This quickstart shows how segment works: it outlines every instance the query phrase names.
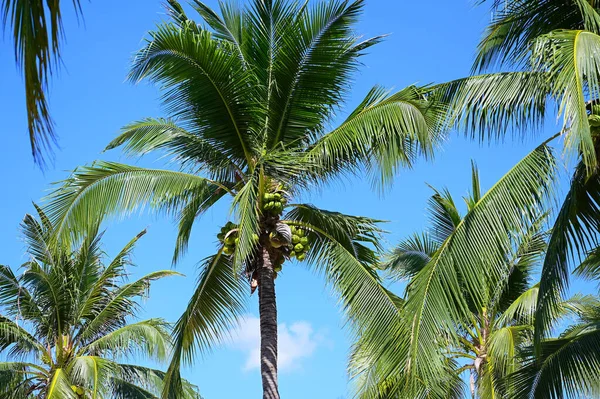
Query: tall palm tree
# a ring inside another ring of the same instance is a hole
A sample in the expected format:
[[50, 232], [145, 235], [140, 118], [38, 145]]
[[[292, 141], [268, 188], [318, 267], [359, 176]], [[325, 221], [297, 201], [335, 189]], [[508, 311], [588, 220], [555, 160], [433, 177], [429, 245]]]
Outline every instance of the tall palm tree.
[[[444, 362], [447, 368], [435, 376], [436, 381], [424, 390], [412, 391], [407, 389], [404, 360], [392, 366], [368, 361], [370, 353], [365, 353], [360, 341], [355, 350], [353, 364], [359, 374], [358, 387], [361, 398], [395, 398], [434, 397], [464, 397], [465, 383], [457, 378], [467, 371], [470, 375], [469, 390], [473, 398], [513, 398], [527, 391], [526, 382], [533, 386], [537, 369], [528, 355], [523, 359], [523, 352], [530, 353], [539, 285], [532, 280], [543, 260], [547, 245], [548, 232], [544, 231], [548, 214], [540, 212], [532, 224], [521, 232], [505, 231], [505, 236], [515, 244], [505, 248], [503, 271], [498, 278], [484, 281], [482, 296], [483, 302], [469, 295], [468, 278], [461, 274], [462, 267], [456, 263], [457, 283], [469, 313], [463, 320], [457, 319], [455, 325], [446, 330], [439, 329], [439, 336], [428, 344], [435, 348], [436, 356]], [[455, 236], [482, 203], [478, 170], [473, 166], [471, 194], [464, 198], [468, 212], [462, 216], [449, 190], [435, 190], [429, 202], [430, 229], [424, 233], [412, 235], [398, 244], [381, 265], [392, 281], [406, 281], [407, 285], [400, 307], [409, 309], [419, 291], [419, 281], [430, 266], [443, 251], [445, 245], [451, 246]], [[560, 316], [585, 313], [597, 308], [600, 302], [593, 296], [577, 295], [561, 303]], [[571, 384], [570, 389], [581, 392], [586, 386], [583, 379], [578, 377], [575, 370], [572, 377], [563, 381]], [[477, 267], [483, 270], [490, 266], [483, 258], [473, 250], [468, 255], [476, 260]], [[593, 366], [583, 367], [585, 376], [597, 375], [600, 369]], [[393, 351], [405, 344], [400, 342], [385, 349]], [[554, 373], [552, 382], [561, 381], [562, 373]], [[545, 382], [537, 381], [540, 393]], [[455, 258], [459, 263], [463, 258], [456, 253]], [[551, 345], [551, 341], [544, 341], [545, 348]], [[396, 371], [387, 375], [390, 366]], [[430, 297], [443, 293], [431, 292]], [[493, 240], [487, 244], [491, 246], [497, 244]], [[414, 318], [408, 317], [407, 322], [412, 323]], [[475, 275], [485, 275], [480, 270]], [[416, 359], [427, 361], [432, 359]]]
[[[34, 161], [40, 166], [44, 166], [55, 142], [54, 125], [50, 113], [46, 96], [47, 89], [50, 78], [60, 63], [60, 55], [63, 37], [62, 13], [63, 9], [60, 0], [1, 0], [0, 5], [0, 20], [5, 27], [12, 31], [15, 53], [15, 59], [24, 76], [29, 138]], [[81, 0], [73, 0], [72, 4], [79, 15], [81, 11]]]
[[355, 323], [357, 333], [386, 323], [396, 311], [393, 295], [383, 288], [373, 268], [380, 230], [376, 220], [330, 212], [293, 201], [312, 187], [322, 186], [339, 175], [368, 172], [376, 185], [389, 183], [398, 167], [409, 166], [419, 154], [429, 155], [440, 137], [436, 122], [443, 109], [425, 98], [425, 89], [411, 86], [393, 94], [375, 86], [341, 124], [330, 128], [365, 51], [381, 40], [381, 36], [361, 41], [352, 30], [364, 6], [364, 0], [328, 1], [311, 5], [301, 2], [277, 0], [256, 0], [244, 7], [221, 3], [220, 15], [198, 0], [191, 3], [204, 24], [193, 22], [175, 0], [168, 3], [171, 22], [160, 24], [137, 54], [129, 77], [134, 81], [146, 79], [161, 85], [167, 118], [149, 118], [128, 125], [107, 148], [122, 146], [127, 154], [140, 155], [155, 151], [167, 152], [180, 167], [180, 171], [149, 169], [108, 162], [96, 162], [92, 166], [79, 168], [51, 198], [45, 209], [57, 229], [57, 236], [68, 236], [104, 215], [129, 213], [144, 205], [173, 213], [179, 225], [174, 261], [185, 252], [195, 220], [221, 199], [231, 201], [233, 220], [222, 228], [216, 253], [205, 260], [198, 285], [175, 329], [175, 353], [167, 377], [169, 383], [164, 395], [177, 396], [180, 364], [191, 362], [197, 351], [204, 351], [235, 323], [244, 306], [247, 291], [258, 288], [261, 337], [261, 370], [264, 398], [279, 398], [277, 371], [277, 311], [274, 279], [285, 261], [308, 261], [338, 292], [346, 315]]
[[[45, 399], [108, 398], [146, 399], [157, 398], [163, 387], [165, 373], [150, 368], [121, 362], [131, 357], [140, 355], [148, 359], [158, 361], [165, 360], [170, 349], [170, 338], [168, 326], [161, 318], [130, 322], [139, 309], [138, 299], [147, 295], [151, 282], [175, 274], [171, 271], [160, 271], [149, 274], [131, 283], [120, 285], [120, 281], [127, 277], [126, 267], [131, 265], [130, 254], [143, 232], [131, 240], [108, 265], [103, 263], [105, 256], [100, 246], [101, 235], [96, 228], [89, 230], [79, 244], [73, 245], [64, 242], [58, 245], [52, 241], [53, 225], [39, 209], [39, 221], [27, 214], [22, 224], [29, 259], [22, 267], [24, 272], [18, 276], [7, 266], [0, 266], [0, 354], [5, 355], [6, 361], [0, 361], [0, 399], [41, 398]], [[194, 387], [186, 383], [183, 398], [200, 398]]]
[[542, 254], [545, 246], [541, 234], [540, 211], [550, 192], [555, 165], [551, 150], [543, 143], [516, 165], [483, 195], [480, 190], [478, 174], [474, 169], [472, 193], [465, 200], [469, 211], [461, 217], [451, 196], [445, 191], [436, 192], [431, 202], [433, 227], [430, 234], [414, 236], [402, 243], [389, 259], [387, 267], [397, 275], [409, 278], [409, 283], [404, 299], [397, 301], [398, 309], [394, 330], [379, 331], [387, 337], [376, 347], [361, 337], [357, 342], [351, 366], [352, 373], [360, 376], [359, 392], [363, 398], [445, 398], [462, 396], [460, 372], [468, 369], [474, 372], [474, 391], [497, 393], [501, 387], [496, 382], [498, 375], [509, 375], [516, 365], [505, 356], [518, 344], [506, 339], [525, 335], [530, 317], [520, 306], [532, 297], [531, 267]]

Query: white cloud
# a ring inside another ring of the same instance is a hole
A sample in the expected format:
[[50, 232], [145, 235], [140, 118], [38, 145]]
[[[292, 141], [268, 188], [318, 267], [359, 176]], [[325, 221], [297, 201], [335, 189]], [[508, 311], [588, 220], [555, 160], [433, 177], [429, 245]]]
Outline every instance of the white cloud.
[[[305, 321], [298, 321], [288, 325], [282, 322], [278, 326], [278, 362], [280, 371], [289, 371], [301, 368], [301, 361], [312, 356], [318, 346], [324, 343], [324, 337], [322, 333], [315, 333], [310, 323]], [[246, 361], [243, 369], [247, 371], [260, 368], [260, 319], [252, 315], [246, 315], [236, 330], [232, 331], [232, 342], [231, 347], [246, 353]]]

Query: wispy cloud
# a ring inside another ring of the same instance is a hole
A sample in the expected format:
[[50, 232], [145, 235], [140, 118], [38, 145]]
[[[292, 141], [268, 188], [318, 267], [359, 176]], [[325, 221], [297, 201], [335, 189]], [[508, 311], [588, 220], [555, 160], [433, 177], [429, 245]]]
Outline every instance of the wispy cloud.
[[[311, 357], [315, 351], [317, 347], [325, 342], [323, 333], [316, 333], [310, 323], [305, 321], [296, 321], [289, 325], [281, 322], [278, 326], [278, 362], [280, 371], [292, 371], [302, 367], [302, 360]], [[246, 371], [260, 368], [260, 319], [252, 315], [246, 315], [238, 328], [232, 332], [232, 347], [246, 353], [246, 361], [243, 368]]]

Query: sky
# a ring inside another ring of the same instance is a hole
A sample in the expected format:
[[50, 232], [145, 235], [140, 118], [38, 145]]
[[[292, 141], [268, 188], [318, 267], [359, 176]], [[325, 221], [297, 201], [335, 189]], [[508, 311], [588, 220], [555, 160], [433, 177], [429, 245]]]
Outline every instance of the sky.
[[[141, 47], [146, 33], [165, 17], [161, 0], [93, 0], [82, 4], [84, 19], [78, 20], [66, 1], [65, 23], [66, 41], [63, 52], [63, 67], [51, 83], [50, 104], [60, 141], [53, 166], [43, 173], [33, 165], [26, 133], [26, 119], [23, 81], [15, 66], [9, 33], [0, 42], [0, 113], [3, 124], [0, 169], [3, 190], [0, 199], [0, 263], [17, 267], [25, 261], [24, 246], [19, 236], [19, 224], [25, 214], [33, 212], [32, 202], [39, 202], [52, 188], [52, 183], [65, 178], [75, 168], [98, 159], [132, 163], [152, 167], [174, 167], [151, 155], [141, 160], [126, 158], [117, 149], [103, 154], [103, 149], [125, 124], [146, 117], [162, 116], [156, 88], [145, 84], [133, 85], [125, 80], [133, 52]], [[363, 60], [365, 65], [356, 77], [345, 108], [346, 112], [359, 102], [374, 84], [398, 89], [414, 83], [425, 84], [459, 78], [469, 74], [477, 43], [490, 17], [488, 8], [467, 0], [444, 1], [440, 0], [410, 1], [368, 0], [357, 31], [367, 37], [382, 34], [390, 34], [383, 43], [373, 48]], [[391, 188], [382, 194], [373, 191], [368, 183], [357, 178], [336, 183], [301, 199], [322, 208], [387, 220], [385, 246], [389, 248], [402, 237], [428, 227], [425, 209], [431, 190], [427, 185], [449, 188], [456, 198], [466, 195], [470, 184], [471, 158], [479, 165], [483, 191], [488, 189], [519, 160], [557, 128], [551, 125], [548, 130], [524, 140], [481, 145], [462, 138], [459, 133], [452, 134], [433, 160], [419, 162], [412, 170], [402, 171]], [[335, 299], [321, 279], [302, 265], [286, 265], [277, 283], [280, 342], [280, 393], [285, 399], [314, 398], [340, 399], [351, 397], [346, 367], [351, 342]], [[258, 324], [257, 295], [249, 297], [246, 317], [228, 341], [197, 359], [184, 376], [199, 386], [205, 399], [253, 398], [260, 397], [261, 390], [258, 357]], [[192, 235], [188, 254], [175, 268], [186, 277], [174, 277], [155, 283], [140, 317], [161, 317], [175, 322], [184, 309], [196, 283], [198, 262], [215, 251], [215, 236], [230, 214], [226, 206], [220, 205], [210, 211], [198, 222]], [[166, 217], [137, 213], [125, 219], [114, 219], [106, 223], [105, 246], [108, 253], [113, 255], [139, 231], [148, 227], [148, 233], [138, 244], [134, 257], [137, 267], [131, 270], [132, 277], [171, 267], [176, 231], [174, 223]], [[589, 291], [591, 286], [577, 282], [573, 290]], [[217, 1], [208, 0], [208, 5], [215, 6]]]

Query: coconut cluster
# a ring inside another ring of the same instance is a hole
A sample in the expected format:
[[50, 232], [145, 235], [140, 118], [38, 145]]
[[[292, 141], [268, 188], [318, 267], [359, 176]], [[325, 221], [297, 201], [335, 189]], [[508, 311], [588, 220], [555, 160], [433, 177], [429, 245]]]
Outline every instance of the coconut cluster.
[[83, 388], [79, 386], [71, 385], [71, 388], [74, 393], [79, 397], [83, 397], [85, 393], [85, 392]]
[[302, 261], [306, 259], [306, 254], [310, 248], [310, 239], [306, 231], [300, 228], [294, 227], [296, 226], [291, 226], [292, 240], [290, 256], [295, 257], [298, 261]]
[[238, 225], [234, 224], [233, 222], [229, 221], [226, 225], [222, 227], [220, 232], [217, 236], [220, 242], [224, 245], [223, 250], [224, 255], [231, 255], [235, 252], [235, 248], [239, 241], [239, 234]]
[[277, 190], [273, 193], [268, 192], [263, 195], [262, 209], [265, 213], [269, 213], [275, 215], [281, 214], [284, 208], [287, 203], [287, 200], [281, 190]]

